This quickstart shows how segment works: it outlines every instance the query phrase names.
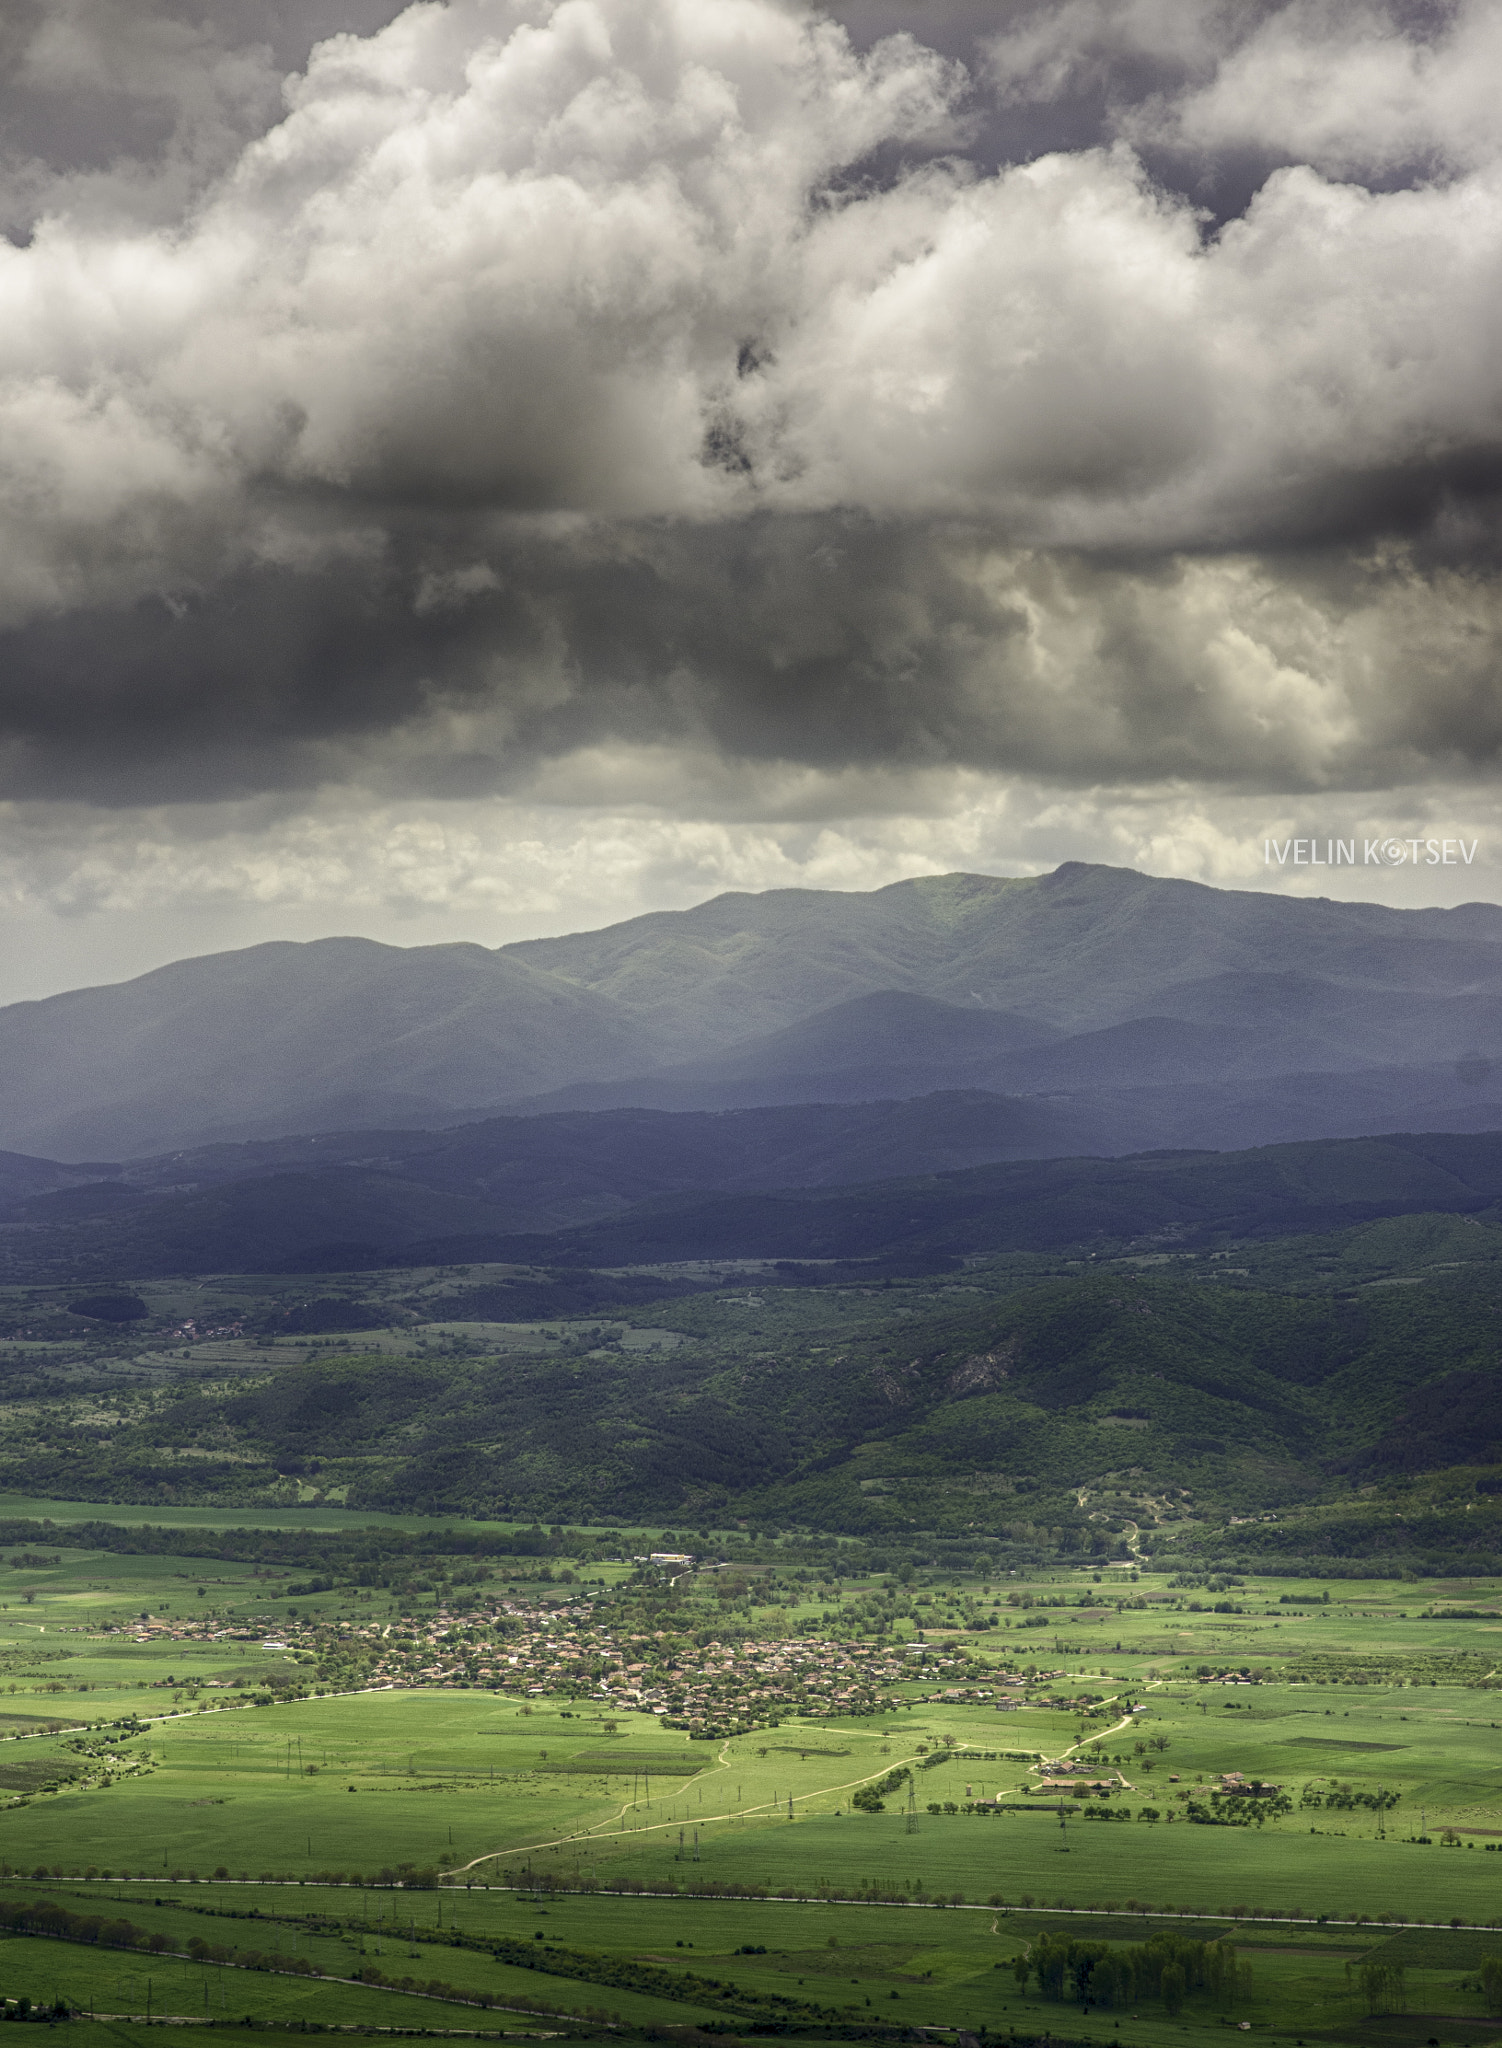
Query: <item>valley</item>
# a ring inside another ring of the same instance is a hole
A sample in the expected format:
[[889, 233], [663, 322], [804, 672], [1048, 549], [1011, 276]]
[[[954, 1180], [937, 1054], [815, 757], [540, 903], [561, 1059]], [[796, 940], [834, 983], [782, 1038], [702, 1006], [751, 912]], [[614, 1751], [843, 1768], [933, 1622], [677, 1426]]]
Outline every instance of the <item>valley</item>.
[[[1092, 2023], [1146, 2047], [1247, 2021], [1270, 2038], [1380, 2042], [1387, 2012], [1407, 2010], [1443, 2039], [1469, 2038], [1488, 2015], [1497, 1888], [1483, 1854], [1502, 1842], [1493, 1764], [1502, 1581], [1186, 1579], [1132, 1565], [1025, 1572], [873, 1556], [848, 1539], [715, 1537], [692, 1564], [647, 1562], [672, 1531], [565, 1529], [528, 1554], [526, 1530], [495, 1527], [477, 1567], [473, 1526], [366, 1528], [364, 1571], [342, 1562], [315, 1584], [294, 1578], [297, 1554], [339, 1541], [326, 1508], [297, 1530], [170, 1510], [142, 1537], [56, 1512], [0, 1524], [20, 1598], [0, 1604], [8, 1740], [0, 1740], [0, 1978], [8, 1999], [215, 2026], [339, 2026], [648, 2038], [668, 2027], [813, 2040], [994, 2033], [1069, 2039]], [[1164, 1953], [1210, 1971], [1203, 1989], [1146, 1988]], [[682, 1711], [695, 1692], [730, 1709], [714, 1727]], [[1049, 1976], [1049, 1954], [1072, 1942], [1062, 1979]]]

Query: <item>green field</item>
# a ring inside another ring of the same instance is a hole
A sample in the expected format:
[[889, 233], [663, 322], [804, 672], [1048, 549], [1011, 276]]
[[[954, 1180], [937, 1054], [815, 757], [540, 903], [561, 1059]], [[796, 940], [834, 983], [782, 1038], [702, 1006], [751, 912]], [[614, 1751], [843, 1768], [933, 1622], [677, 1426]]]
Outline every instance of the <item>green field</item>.
[[[462, 1525], [400, 1520], [379, 1541], [420, 1546], [408, 1586], [299, 1579], [272, 1558], [300, 1525], [190, 1510], [142, 1516], [100, 1549], [81, 1516], [31, 1502], [36, 1539], [0, 1555], [0, 1993], [116, 2017], [152, 2016], [233, 2024], [632, 2034], [663, 2027], [815, 2040], [924, 2028], [1158, 2044], [1220, 2037], [1228, 2024], [1284, 2041], [1502, 2041], [1480, 1975], [1502, 1941], [1502, 1581], [1182, 1580], [1125, 1567], [988, 1578], [976, 1570], [832, 1580], [789, 1540], [739, 1576], [584, 1561], [557, 1586], [557, 1556], [465, 1568]], [[1045, 1995], [1035, 1965], [1067, 1936], [1085, 1973], [1123, 1955], [1140, 1974], [1165, 1932], [1232, 1959], [1217, 1987], [1109, 2004]], [[888, 1658], [865, 1707], [813, 1706], [795, 1668]], [[40, 1932], [26, 1911], [50, 1903], [77, 1917], [130, 1922], [130, 1940]], [[719, 1687], [703, 1740], [655, 1695]]]

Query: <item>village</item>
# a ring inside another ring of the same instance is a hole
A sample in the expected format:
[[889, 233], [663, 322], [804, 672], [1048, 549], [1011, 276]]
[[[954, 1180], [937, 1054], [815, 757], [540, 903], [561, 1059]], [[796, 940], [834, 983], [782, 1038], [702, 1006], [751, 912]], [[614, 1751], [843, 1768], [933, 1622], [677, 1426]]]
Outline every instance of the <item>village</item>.
[[[710, 1638], [661, 1628], [634, 1630], [597, 1621], [592, 1602], [582, 1599], [551, 1606], [512, 1598], [377, 1623], [257, 1616], [233, 1622], [144, 1615], [117, 1630], [135, 1641], [252, 1645], [291, 1663], [192, 1682], [175, 1673], [155, 1683], [183, 1692], [259, 1689], [281, 1694], [387, 1687], [477, 1687], [530, 1698], [550, 1695], [657, 1715], [665, 1726], [705, 1740], [775, 1724], [786, 1715], [864, 1715], [924, 1700], [985, 1702], [1004, 1712], [1022, 1705], [1025, 1689], [1063, 1674], [998, 1672], [961, 1644], [872, 1644], [832, 1641], [820, 1636]], [[1072, 1709], [1087, 1703], [1072, 1695], [1052, 1703]]]

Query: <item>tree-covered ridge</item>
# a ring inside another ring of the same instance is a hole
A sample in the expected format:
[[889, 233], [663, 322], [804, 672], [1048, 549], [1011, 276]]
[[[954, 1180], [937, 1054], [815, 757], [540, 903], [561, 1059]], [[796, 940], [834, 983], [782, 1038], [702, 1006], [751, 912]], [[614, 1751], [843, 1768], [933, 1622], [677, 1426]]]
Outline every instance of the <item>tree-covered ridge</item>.
[[[428, 1138], [425, 1153], [407, 1141], [319, 1170], [307, 1156], [317, 1145], [251, 1147], [227, 1179], [219, 1147], [201, 1169], [167, 1158], [127, 1169], [135, 1178], [27, 1197], [0, 1220], [0, 1279], [7, 1285], [83, 1283], [183, 1274], [353, 1271], [491, 1261], [565, 1272], [704, 1259], [784, 1259], [806, 1283], [823, 1278], [814, 1262], [881, 1261], [878, 1275], [942, 1270], [964, 1259], [1008, 1253], [1111, 1253], [1160, 1245], [1203, 1248], [1339, 1230], [1381, 1218], [1447, 1214], [1496, 1222], [1502, 1217], [1502, 1135], [1428, 1133], [1270, 1145], [1243, 1151], [1146, 1152], [1123, 1157], [1029, 1158], [873, 1179], [898, 1161], [964, 1154], [951, 1135], [990, 1111], [969, 1099], [930, 1097], [925, 1103], [746, 1112], [761, 1138], [737, 1148], [716, 1119], [642, 1115], [502, 1120]], [[695, 1149], [678, 1126], [687, 1120], [712, 1127]], [[520, 1154], [496, 1135], [513, 1126], [530, 1134]], [[851, 1127], [839, 1138], [819, 1128], [832, 1117]], [[807, 1144], [790, 1148], [789, 1123], [803, 1128]], [[559, 1228], [580, 1207], [595, 1220]], [[542, 1165], [550, 1136], [560, 1157]], [[186, 1191], [175, 1176], [203, 1173]]]
[[[1464, 1531], [1426, 1529], [1425, 1543], [1499, 1549], [1485, 1468], [1502, 1459], [1502, 1406], [1495, 1389], [1502, 1279], [1489, 1226], [1442, 1218], [1381, 1222], [1338, 1236], [1252, 1248], [1245, 1272], [1203, 1257], [1156, 1267], [1080, 1262], [1040, 1279], [1026, 1265], [928, 1286], [704, 1291], [628, 1312], [635, 1323], [667, 1322], [680, 1340], [671, 1348], [622, 1350], [630, 1322], [487, 1357], [453, 1346], [401, 1356], [333, 1350], [241, 1380], [178, 1380], [101, 1395], [60, 1394], [28, 1376], [0, 1412], [12, 1485], [79, 1499], [264, 1501], [306, 1483], [354, 1508], [593, 1522], [616, 1518], [718, 1523], [733, 1517], [883, 1537], [966, 1531], [1027, 1556], [1106, 1556], [1178, 1540], [1219, 1557], [1279, 1544], [1286, 1555], [1321, 1557], [1374, 1548], [1389, 1557], [1419, 1525], [1396, 1505], [1380, 1543], [1372, 1535], [1378, 1505], [1359, 1491], [1464, 1466]], [[1228, 1529], [1229, 1519], [1276, 1512], [1279, 1523]], [[455, 1275], [443, 1300], [463, 1304], [469, 1283]], [[1479, 1253], [1469, 1264], [1430, 1255], [1458, 1247]]]

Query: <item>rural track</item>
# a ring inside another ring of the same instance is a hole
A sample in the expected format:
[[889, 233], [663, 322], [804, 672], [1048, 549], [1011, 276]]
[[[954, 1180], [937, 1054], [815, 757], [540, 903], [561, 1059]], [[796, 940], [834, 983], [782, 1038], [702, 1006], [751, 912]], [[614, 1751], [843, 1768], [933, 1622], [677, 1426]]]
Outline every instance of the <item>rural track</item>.
[[[596, 1827], [574, 1831], [562, 1837], [490, 1851], [450, 1871], [451, 1878], [504, 1855], [512, 1856], [568, 1846], [579, 1842], [617, 1839], [667, 1831], [687, 1823], [671, 1820], [651, 1823], [641, 1828], [617, 1828], [603, 1823]], [[822, 1787], [800, 1794], [789, 1795], [794, 1806], [815, 1799], [855, 1790], [888, 1775], [893, 1768], [911, 1767], [919, 1760], [915, 1757], [895, 1760], [880, 1770], [837, 1785]], [[782, 1811], [782, 1800], [774, 1799], [732, 1811], [702, 1815], [695, 1824], [700, 1826]], [[685, 1789], [707, 1774], [700, 1773], [685, 1781]], [[616, 1819], [635, 1808], [629, 1804], [621, 1808]], [[718, 1766], [728, 1770], [729, 1762], [722, 1754]]]
[[[605, 1822], [558, 1837], [487, 1852], [448, 1872], [450, 1880], [504, 1855], [513, 1856], [561, 1848], [582, 1842], [621, 1839], [631, 1836], [665, 1832], [687, 1823], [671, 1820], [636, 1828], [615, 1827]], [[856, 1779], [790, 1796], [794, 1805], [854, 1791], [881, 1778], [900, 1767], [915, 1769], [921, 1760], [916, 1753], [912, 1757], [896, 1759], [886, 1767]], [[731, 1812], [703, 1814], [693, 1825], [703, 1826], [782, 1811], [782, 1802], [769, 1800]], [[1100, 1740], [1137, 1724], [1130, 1712], [1110, 1728], [1077, 1741], [1060, 1754], [1070, 1756], [1088, 1741]], [[731, 1763], [723, 1747], [716, 1761], [717, 1768], [728, 1770]], [[708, 1768], [685, 1781], [685, 1788], [712, 1774]], [[618, 1821], [635, 1808], [632, 1801], [622, 1805], [614, 1818]], [[1160, 1681], [1148, 1681], [1151, 1686], [1161, 1685]]]

